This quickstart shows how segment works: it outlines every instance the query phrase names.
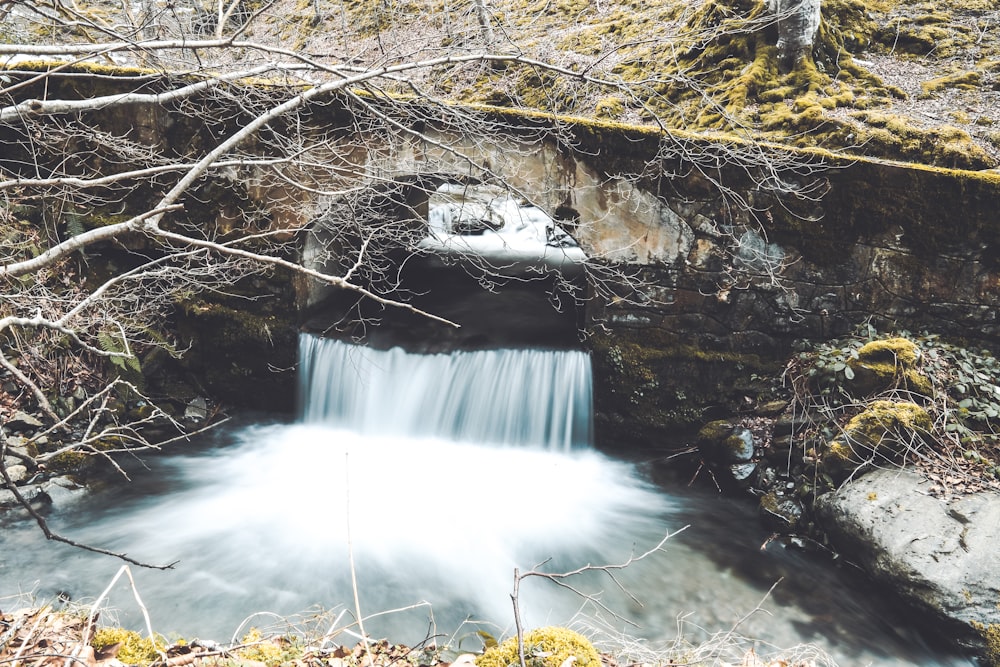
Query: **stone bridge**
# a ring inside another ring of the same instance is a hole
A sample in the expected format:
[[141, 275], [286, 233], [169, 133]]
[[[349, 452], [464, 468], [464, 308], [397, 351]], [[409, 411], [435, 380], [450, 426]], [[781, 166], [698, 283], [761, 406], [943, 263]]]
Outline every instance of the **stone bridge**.
[[[598, 401], [607, 426], [623, 439], [670, 433], [678, 425], [698, 421], [686, 408], [693, 401], [726, 411], [754, 398], [747, 377], [778, 373], [797, 338], [828, 339], [851, 333], [859, 324], [870, 323], [881, 331], [930, 331], [999, 348], [1000, 244], [1000, 173], [959, 171], [781, 150], [754, 154], [759, 148], [671, 137], [649, 130], [597, 125], [584, 121], [494, 142], [425, 129], [426, 141], [411, 140], [362, 153], [355, 168], [373, 182], [413, 184], [423, 177], [509, 184], [516, 195], [556, 217], [590, 258], [592, 289], [579, 322], [594, 355], [599, 380]], [[427, 218], [427, 197], [419, 195], [408, 203], [410, 216]], [[312, 291], [305, 300], [315, 303], [321, 295]]]

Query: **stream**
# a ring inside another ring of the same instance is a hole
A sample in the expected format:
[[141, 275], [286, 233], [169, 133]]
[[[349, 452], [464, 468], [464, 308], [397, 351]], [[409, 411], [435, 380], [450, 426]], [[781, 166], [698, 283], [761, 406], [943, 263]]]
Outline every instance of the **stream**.
[[[583, 352], [495, 350], [432, 356], [372, 350], [302, 335], [302, 417], [294, 422], [251, 416], [229, 423], [193, 443], [127, 466], [134, 481], [87, 493], [69, 491], [56, 495], [48, 517], [54, 529], [74, 539], [174, 567], [163, 571], [132, 567], [134, 593], [123, 579], [113, 588], [104, 616], [142, 628], [136, 594], [148, 610], [155, 630], [165, 635], [228, 641], [254, 627], [274, 627], [279, 619], [362, 615], [366, 633], [413, 645], [434, 634], [469, 651], [482, 647], [474, 629], [481, 627], [496, 636], [513, 633], [514, 570], [559, 573], [590, 565], [620, 564], [648, 551], [669, 535], [661, 548], [621, 570], [584, 572], [569, 581], [576, 593], [535, 575], [521, 580], [517, 603], [526, 626], [570, 623], [599, 638], [628, 636], [650, 648], [682, 637], [696, 643], [723, 632], [744, 651], [752, 646], [761, 656], [809, 642], [841, 665], [920, 666], [974, 664], [927, 643], [916, 626], [850, 567], [836, 567], [832, 560], [770, 542], [747, 503], [675, 482], [654, 483], [645, 465], [602, 454], [590, 446], [590, 361]], [[83, 603], [98, 597], [122, 565], [116, 560], [47, 541], [34, 524], [10, 512], [0, 517], [0, 608], [51, 601], [61, 596]]]

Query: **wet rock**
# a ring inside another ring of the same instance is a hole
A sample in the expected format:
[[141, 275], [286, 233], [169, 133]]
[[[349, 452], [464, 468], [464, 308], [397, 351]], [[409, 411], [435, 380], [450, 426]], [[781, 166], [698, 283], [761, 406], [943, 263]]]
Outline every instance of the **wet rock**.
[[705, 425], [698, 433], [698, 444], [703, 454], [710, 459], [724, 465], [751, 462], [755, 452], [755, 443], [753, 435], [749, 429], [735, 425], [725, 420], [718, 420]]
[[996, 566], [996, 545], [1000, 543], [1000, 494], [985, 492], [947, 502], [926, 494], [924, 487], [927, 483], [918, 473], [899, 469], [878, 469], [851, 481], [835, 491], [820, 496], [814, 504], [817, 519], [837, 550], [918, 607], [969, 633], [966, 640], [973, 644], [975, 638], [969, 629], [971, 621], [987, 625], [1000, 624], [1000, 608], [996, 604], [1000, 583], [1000, 570]]
[[63, 505], [71, 503], [86, 494], [86, 487], [80, 485], [67, 476], [59, 476], [51, 479], [40, 486], [42, 490], [50, 501], [55, 505]]
[[797, 499], [777, 491], [771, 491], [762, 496], [759, 502], [759, 510], [761, 518], [765, 525], [774, 530], [782, 532], [789, 532], [795, 530], [803, 516], [803, 507]]
[[755, 480], [755, 475], [758, 469], [758, 464], [751, 462], [730, 465], [729, 468], [730, 475], [737, 484], [742, 487], [750, 487]]
[[[32, 504], [39, 503], [46, 503], [51, 500], [41, 485], [28, 485], [23, 487], [19, 487], [18, 491], [25, 500]], [[0, 490], [0, 509], [8, 509], [21, 506], [12, 490], [4, 488]]]
[[757, 445], [753, 434], [749, 429], [725, 420], [709, 422], [698, 432], [698, 446], [704, 460], [715, 470], [715, 474], [723, 481], [742, 489], [750, 488], [755, 482], [758, 471], [758, 464], [755, 460]]
[[189, 402], [185, 410], [184, 417], [187, 419], [194, 421], [204, 421], [208, 415], [208, 407], [206, 399], [202, 397], [196, 397]]
[[744, 428], [740, 428], [735, 430], [733, 434], [723, 442], [724, 448], [724, 455], [735, 463], [743, 463], [751, 461], [754, 455], [755, 449], [755, 443], [753, 435], [749, 429]]
[[766, 491], [771, 489], [776, 483], [778, 478], [777, 471], [773, 468], [765, 466], [760, 466], [758, 469], [758, 474], [756, 482], [756, 487], [761, 490]]

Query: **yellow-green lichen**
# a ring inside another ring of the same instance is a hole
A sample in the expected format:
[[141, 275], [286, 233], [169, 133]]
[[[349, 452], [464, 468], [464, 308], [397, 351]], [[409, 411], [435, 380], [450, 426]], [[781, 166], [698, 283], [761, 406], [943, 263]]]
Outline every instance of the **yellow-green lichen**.
[[705, 424], [699, 431], [697, 435], [698, 441], [706, 444], [719, 442], [731, 437], [734, 427], [728, 420], [717, 420]]
[[931, 97], [935, 93], [948, 88], [953, 88], [969, 90], [976, 89], [982, 85], [982, 74], [974, 70], [966, 70], [937, 77], [921, 83], [921, 93], [923, 97]]
[[912, 391], [928, 397], [933, 396], [933, 384], [917, 367], [920, 356], [919, 346], [905, 338], [895, 337], [868, 342], [858, 350], [856, 358], [852, 358], [848, 362], [855, 375], [851, 385], [852, 393], [859, 395], [868, 395], [891, 388], [898, 388]]
[[[830, 444], [830, 451], [841, 445], [860, 445], [869, 450], [880, 453], [890, 452], [897, 454], [908, 448], [919, 446], [922, 437], [932, 431], [933, 423], [930, 416], [924, 408], [911, 402], [901, 401], [880, 400], [872, 403], [862, 412], [851, 419], [845, 428], [843, 437]], [[840, 448], [837, 457], [844, 458], [848, 454]]]
[[145, 637], [136, 632], [116, 627], [100, 628], [95, 634], [91, 644], [96, 651], [107, 651], [118, 644], [115, 655], [120, 662], [129, 665], [145, 666], [161, 659], [166, 643], [162, 637], [157, 636], [153, 638]]
[[[560, 667], [570, 658], [576, 658], [573, 662], [574, 667], [601, 667], [602, 663], [599, 655], [589, 640], [577, 632], [561, 627], [545, 627], [526, 632], [523, 637], [524, 655], [527, 667]], [[488, 649], [476, 660], [478, 667], [509, 667], [519, 665], [518, 644], [515, 636], [499, 645]]]
[[287, 636], [265, 637], [259, 629], [251, 628], [247, 634], [242, 637], [240, 642], [241, 646], [236, 652], [240, 658], [273, 667], [280, 665], [295, 663], [302, 655], [303, 651], [296, 638]]
[[983, 657], [985, 659], [987, 667], [1000, 667], [1000, 624], [984, 624], [973, 620], [971, 624], [975, 630], [980, 633], [985, 643], [985, 651]]

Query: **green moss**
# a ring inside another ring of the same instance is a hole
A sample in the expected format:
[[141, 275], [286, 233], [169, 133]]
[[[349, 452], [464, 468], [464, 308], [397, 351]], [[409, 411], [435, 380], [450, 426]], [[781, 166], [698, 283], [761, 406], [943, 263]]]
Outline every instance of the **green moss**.
[[848, 463], [851, 459], [853, 452], [849, 445], [834, 440], [829, 446], [825, 454], [824, 460], [834, 464], [839, 468]]
[[779, 498], [775, 492], [771, 491], [761, 496], [759, 503], [759, 507], [763, 510], [770, 513], [777, 514], [778, 512], [778, 508]]
[[713, 443], [723, 441], [730, 437], [734, 427], [728, 420], [716, 420], [706, 424], [699, 430], [697, 437], [700, 442], [709, 443]]
[[80, 74], [83, 73], [115, 78], [161, 76], [162, 72], [153, 69], [134, 67], [129, 67], [99, 63], [75, 61], [71, 63], [47, 60], [37, 61], [20, 61], [13, 65], [0, 65], [0, 69], [37, 72], [49, 72], [57, 69], [62, 71]]
[[868, 342], [858, 350], [859, 359], [865, 363], [878, 363], [885, 362], [909, 368], [913, 368], [919, 359], [920, 353], [919, 347], [913, 342], [905, 338], [896, 337]]
[[822, 7], [823, 18], [835, 29], [841, 34], [844, 46], [848, 51], [855, 53], [868, 48], [872, 44], [874, 36], [878, 30], [878, 24], [874, 19], [871, 6], [861, 0], [824, 0]]
[[167, 644], [161, 637], [150, 638], [143, 637], [137, 632], [115, 627], [98, 629], [91, 643], [96, 651], [104, 651], [115, 645], [120, 644], [116, 654], [118, 660], [127, 665], [145, 666], [161, 659], [161, 652]]
[[956, 55], [960, 49], [969, 46], [972, 42], [971, 30], [959, 22], [951, 21], [949, 15], [941, 13], [934, 13], [913, 17], [906, 15], [896, 16], [892, 18], [877, 31], [875, 38], [884, 47], [893, 51], [923, 56], [932, 55], [936, 58], [946, 58]]
[[[523, 637], [525, 658], [528, 667], [560, 667], [569, 657], [574, 657], [573, 667], [601, 667], [602, 663], [599, 655], [589, 640], [578, 633], [563, 627], [546, 627], [526, 632]], [[509, 667], [519, 664], [517, 638], [513, 637], [495, 647], [487, 649], [476, 661], [478, 667]]]
[[883, 400], [873, 402], [864, 411], [852, 418], [844, 429], [841, 437], [826, 444], [820, 453], [819, 469], [837, 483], [870, 463], [878, 461], [901, 463], [905, 453], [922, 446], [924, 436], [931, 431], [933, 424], [929, 414], [921, 407], [912, 403]]
[[901, 388], [916, 392], [927, 397], [933, 397], [933, 387], [931, 381], [916, 368], [920, 357], [919, 347], [908, 339], [896, 337], [869, 342], [858, 350], [858, 356], [847, 361], [855, 373], [855, 378], [852, 384], [852, 391], [866, 395], [892, 388]]
[[927, 128], [917, 127], [910, 119], [900, 116], [865, 111], [848, 114], [851, 118], [864, 124], [855, 127], [855, 140], [869, 145], [873, 152], [930, 165], [962, 169], [986, 169], [994, 167], [997, 162], [977, 144], [966, 131], [950, 126]]
[[1000, 624], [991, 624], [987, 625], [973, 620], [971, 624], [974, 629], [980, 633], [985, 643], [985, 652], [983, 657], [985, 658], [987, 667], [1000, 667]]
[[[853, 450], [853, 445], [860, 445], [874, 452], [883, 454], [888, 450], [897, 455], [914, 443], [914, 436], [918, 437], [930, 433], [933, 427], [933, 422], [925, 409], [915, 403], [880, 400], [872, 403], [862, 412], [851, 419], [844, 430], [844, 439], [831, 442], [830, 451], [837, 446], [848, 446]], [[844, 458], [842, 451], [838, 458]]]
[[623, 98], [616, 96], [610, 96], [600, 99], [595, 107], [595, 116], [599, 118], [606, 118], [613, 119], [618, 117], [625, 111], [625, 104]]
[[294, 637], [285, 637], [265, 638], [259, 629], [251, 628], [249, 632], [241, 638], [240, 642], [243, 647], [235, 651], [240, 658], [273, 667], [280, 665], [294, 663], [302, 656], [303, 650]]
[[725, 403], [738, 410], [747, 395], [756, 393], [749, 378], [753, 374], [763, 377], [779, 371], [782, 360], [765, 358], [755, 354], [703, 348], [691, 341], [690, 337], [682, 337], [663, 329], [647, 329], [639, 333], [623, 329], [612, 334], [591, 332], [590, 341], [596, 381], [595, 386], [602, 409], [597, 425], [599, 437], [615, 441], [638, 438], [676, 437], [678, 433], [687, 432], [691, 435], [705, 423], [704, 406]]
[[211, 327], [225, 345], [261, 345], [272, 346], [275, 329], [288, 326], [272, 315], [261, 315], [251, 312], [228, 307], [219, 303], [204, 301], [182, 303], [183, 310], [190, 316], [202, 322], [201, 327]]
[[947, 88], [955, 88], [968, 90], [972, 90], [978, 88], [982, 85], [982, 75], [979, 71], [973, 70], [966, 70], [938, 77], [921, 83], [921, 93], [923, 97], [932, 97], [934, 93], [938, 92]]
[[760, 497], [758, 508], [767, 524], [789, 532], [794, 531], [801, 520], [801, 508], [796, 501], [786, 496], [780, 495], [773, 490]]
[[89, 458], [88, 456], [79, 452], [70, 450], [59, 454], [47, 461], [47, 466], [50, 470], [60, 473], [74, 472], [87, 463]]

